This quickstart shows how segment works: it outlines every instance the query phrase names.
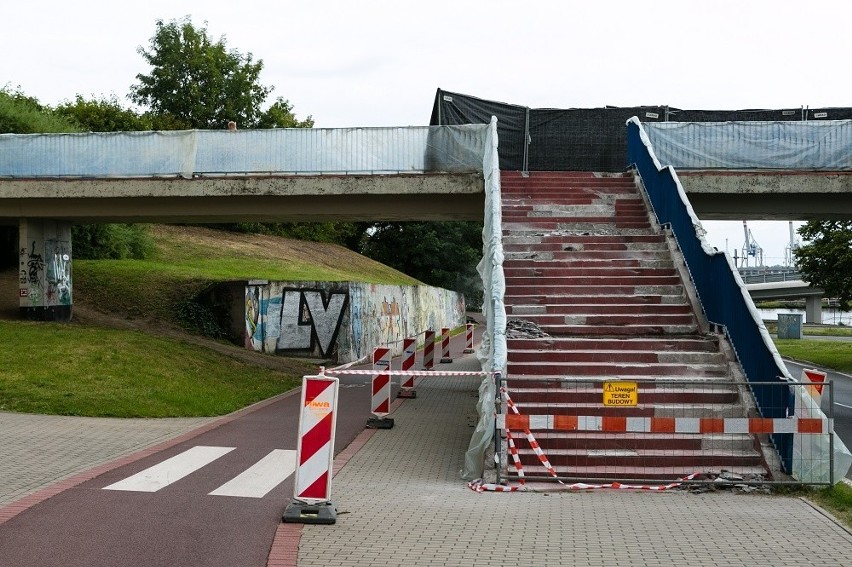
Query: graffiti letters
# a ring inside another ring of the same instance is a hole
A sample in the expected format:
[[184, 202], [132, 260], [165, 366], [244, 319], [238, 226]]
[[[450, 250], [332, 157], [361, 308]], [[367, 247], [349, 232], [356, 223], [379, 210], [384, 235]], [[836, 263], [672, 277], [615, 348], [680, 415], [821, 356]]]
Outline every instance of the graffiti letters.
[[32, 244], [32, 249], [28, 256], [27, 264], [28, 276], [28, 283], [39, 286], [41, 285], [41, 273], [44, 268], [44, 263], [42, 255], [36, 253], [36, 243], [34, 240]]
[[324, 356], [330, 352], [334, 344], [348, 304], [348, 294], [344, 292], [330, 292], [327, 300], [322, 290], [284, 289], [281, 308], [280, 333], [277, 344], [278, 350], [313, 350], [316, 345]]

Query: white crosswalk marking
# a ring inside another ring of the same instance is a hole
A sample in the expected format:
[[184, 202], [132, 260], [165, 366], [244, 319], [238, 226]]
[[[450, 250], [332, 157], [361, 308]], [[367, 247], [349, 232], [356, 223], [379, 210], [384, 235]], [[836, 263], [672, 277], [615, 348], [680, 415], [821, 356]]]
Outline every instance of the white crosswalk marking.
[[137, 491], [142, 492], [155, 492], [177, 481], [212, 462], [235, 449], [234, 447], [197, 446], [192, 448], [114, 484], [104, 487], [105, 490]]
[[281, 483], [295, 471], [296, 465], [296, 450], [275, 449], [254, 465], [227, 483], [210, 493], [212, 495], [242, 497], [261, 498]]

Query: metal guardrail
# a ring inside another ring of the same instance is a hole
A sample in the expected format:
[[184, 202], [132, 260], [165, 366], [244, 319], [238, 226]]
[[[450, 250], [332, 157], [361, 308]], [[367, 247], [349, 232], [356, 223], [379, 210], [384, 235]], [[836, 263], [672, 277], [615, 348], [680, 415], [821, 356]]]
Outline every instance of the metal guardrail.
[[792, 281], [803, 281], [802, 274], [797, 271], [769, 271], [758, 273], [749, 273], [740, 271], [740, 276], [745, 284], [758, 283], [772, 283]]

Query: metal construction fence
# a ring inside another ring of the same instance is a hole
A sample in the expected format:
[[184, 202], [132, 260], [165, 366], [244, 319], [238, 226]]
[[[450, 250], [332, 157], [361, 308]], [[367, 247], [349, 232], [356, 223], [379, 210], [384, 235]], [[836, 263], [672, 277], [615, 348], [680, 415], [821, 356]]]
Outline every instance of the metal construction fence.
[[[788, 437], [802, 468], [833, 470], [833, 385], [830, 381], [819, 388], [807, 382], [779, 382], [748, 383], [733, 380], [701, 379], [597, 379], [575, 378], [520, 380], [498, 376], [497, 380], [504, 397], [498, 407], [497, 424], [500, 479], [523, 484], [528, 481], [649, 483], [714, 483], [718, 486], [774, 484], [834, 484], [832, 471], [820, 480], [799, 481], [781, 472], [781, 464], [769, 438], [771, 434]], [[796, 387], [804, 387], [818, 404], [821, 396], [826, 414], [818, 418], [805, 411], [787, 416]], [[752, 390], [756, 387], [774, 390], [770, 398], [786, 401], [768, 412], [782, 417], [764, 418], [757, 412]]]
[[488, 124], [451, 126], [354, 128], [332, 129], [203, 130], [69, 134], [0, 134], [0, 177], [38, 178], [43, 177], [181, 177], [237, 175], [422, 173], [439, 172], [464, 173], [482, 171], [484, 153], [491, 128]]

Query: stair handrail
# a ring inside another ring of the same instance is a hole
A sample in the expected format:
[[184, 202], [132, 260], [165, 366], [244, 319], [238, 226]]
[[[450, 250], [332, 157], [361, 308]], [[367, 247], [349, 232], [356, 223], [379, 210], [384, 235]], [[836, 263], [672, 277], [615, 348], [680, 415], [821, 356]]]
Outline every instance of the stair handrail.
[[[503, 270], [502, 218], [501, 194], [497, 128], [497, 118], [492, 116], [487, 133], [483, 163], [483, 173], [485, 188], [485, 206], [483, 228], [483, 256], [477, 267], [483, 281], [483, 300], [482, 311], [487, 324], [477, 354], [483, 371], [505, 375], [507, 362], [506, 323], [506, 311], [504, 302], [505, 278]], [[478, 420], [465, 456], [463, 478], [470, 480], [482, 478], [486, 452], [495, 438], [495, 409], [497, 390], [495, 378], [486, 374], [479, 387], [479, 398], [477, 404]]]
[[[672, 166], [662, 166], [656, 156], [644, 128], [636, 116], [627, 121], [628, 135], [628, 166], [637, 171], [652, 209], [661, 225], [669, 227], [686, 263], [686, 267], [699, 298], [699, 302], [708, 321], [723, 328], [749, 382], [789, 382], [794, 380], [777, 350], [752, 300], [738, 271], [729, 255], [711, 246], [705, 238], [705, 232], [688, 199], [676, 172]], [[783, 389], [752, 385], [751, 388], [761, 417], [785, 417], [792, 414], [791, 397], [782, 393]], [[786, 470], [792, 470], [792, 435], [773, 435], [773, 440], [780, 454]]]

